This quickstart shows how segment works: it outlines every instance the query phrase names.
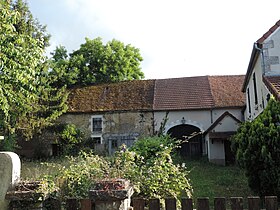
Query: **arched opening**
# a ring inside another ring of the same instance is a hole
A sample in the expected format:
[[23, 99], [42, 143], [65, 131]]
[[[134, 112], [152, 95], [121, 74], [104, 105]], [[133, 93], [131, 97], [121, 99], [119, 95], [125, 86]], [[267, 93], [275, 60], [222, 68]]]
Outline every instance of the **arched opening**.
[[181, 140], [184, 140], [179, 149], [180, 154], [182, 157], [193, 158], [201, 157], [202, 155], [202, 136], [201, 132], [199, 128], [192, 125], [183, 124], [172, 127], [166, 132], [173, 138]]

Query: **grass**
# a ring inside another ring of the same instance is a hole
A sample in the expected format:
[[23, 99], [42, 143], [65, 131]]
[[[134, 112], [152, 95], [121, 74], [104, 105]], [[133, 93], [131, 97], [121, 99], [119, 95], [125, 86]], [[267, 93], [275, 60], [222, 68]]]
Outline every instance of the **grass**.
[[209, 197], [210, 205], [213, 206], [214, 204], [214, 197], [226, 197], [228, 202], [228, 198], [233, 197], [241, 197], [246, 198], [251, 195], [254, 195], [251, 191], [248, 186], [246, 177], [243, 170], [236, 166], [220, 166], [212, 164], [207, 161], [199, 160], [193, 161], [187, 161], [186, 164], [188, 170], [190, 170], [189, 178], [193, 187], [193, 199], [195, 200], [200, 197]]
[[[214, 197], [225, 197], [227, 198], [236, 196], [246, 198], [252, 194], [247, 184], [247, 180], [244, 174], [244, 171], [236, 166], [220, 166], [212, 164], [205, 160], [191, 160], [185, 161], [186, 163], [187, 170], [190, 171], [189, 176], [191, 183], [193, 187], [193, 199], [195, 202], [197, 198], [202, 197], [209, 197], [210, 201], [210, 205], [213, 206]], [[22, 172], [21, 176], [23, 180], [35, 180], [39, 179], [43, 175], [50, 175], [55, 174], [58, 169], [62, 167], [67, 167], [68, 161], [62, 158], [63, 159], [55, 159], [44, 162], [36, 161], [32, 161], [22, 160]]]

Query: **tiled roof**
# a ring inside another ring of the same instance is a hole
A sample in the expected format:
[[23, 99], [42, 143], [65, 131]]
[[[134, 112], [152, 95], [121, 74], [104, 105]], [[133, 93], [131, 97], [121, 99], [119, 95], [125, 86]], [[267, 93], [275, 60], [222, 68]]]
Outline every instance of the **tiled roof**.
[[153, 110], [157, 111], [178, 110], [208, 109], [212, 108], [233, 107], [242, 107], [245, 103], [244, 93], [241, 92], [241, 87], [244, 77], [245, 76], [200, 76], [198, 77], [191, 77], [164, 79], [152, 80], [138, 80], [92, 86], [80, 88], [75, 88], [70, 91], [68, 102], [69, 107], [68, 112], [85, 112], [122, 111], [145, 110], [149, 111]]
[[154, 110], [171, 110], [194, 109], [205, 109], [213, 107], [214, 103], [209, 84], [208, 77], [206, 76], [199, 77], [188, 77], [180, 78], [164, 79], [156, 80], [155, 87], [154, 106]]
[[214, 105], [216, 108], [221, 107], [237, 107], [244, 106], [245, 104], [245, 96], [243, 92], [242, 94], [242, 86], [245, 76], [243, 75], [228, 75], [226, 76], [210, 76], [208, 77], [213, 97], [214, 101]]
[[278, 29], [280, 25], [280, 20], [278, 21], [277, 21], [275, 25], [270, 28], [262, 37], [257, 40], [257, 43], [262, 44], [263, 44], [264, 41], [275, 31], [277, 30], [275, 29]]
[[154, 89], [154, 80], [136, 80], [132, 81], [128, 81], [117, 83], [106, 84], [93, 86], [89, 86], [81, 88], [77, 88], [70, 90], [70, 94], [68, 100], [68, 112], [87, 112], [110, 111], [115, 111], [138, 110], [152, 110], [153, 103]]
[[280, 101], [280, 76], [263, 76], [263, 80], [265, 84], [269, 90], [273, 95], [276, 99]]

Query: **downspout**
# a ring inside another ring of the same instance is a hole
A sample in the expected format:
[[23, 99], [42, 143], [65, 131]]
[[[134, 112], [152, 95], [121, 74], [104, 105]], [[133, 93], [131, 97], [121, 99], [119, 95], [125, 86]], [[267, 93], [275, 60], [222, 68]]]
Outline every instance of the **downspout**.
[[265, 63], [263, 49], [259, 47], [257, 42], [255, 42], [254, 45], [255, 49], [259, 51], [260, 51], [262, 63], [262, 72], [264, 76], [265, 73]]

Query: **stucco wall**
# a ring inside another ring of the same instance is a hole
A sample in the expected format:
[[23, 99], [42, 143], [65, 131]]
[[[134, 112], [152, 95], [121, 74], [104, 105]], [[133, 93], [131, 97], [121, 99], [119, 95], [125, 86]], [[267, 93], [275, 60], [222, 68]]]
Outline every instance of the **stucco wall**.
[[[267, 95], [270, 94], [270, 93], [264, 83], [262, 78], [263, 74], [262, 58], [263, 57], [259, 56], [255, 65], [251, 76], [249, 80], [249, 82], [246, 88], [246, 109], [244, 115], [245, 115], [245, 119], [250, 121], [256, 118], [263, 110], [266, 106], [267, 104]], [[257, 94], [258, 98], [257, 105], [255, 102], [255, 93], [254, 88], [253, 75], [255, 72], [256, 82]], [[247, 92], [249, 88], [250, 101], [250, 105], [249, 103], [248, 94]], [[249, 104], [251, 108], [251, 113], [249, 113]]]
[[224, 142], [220, 140], [209, 140], [209, 136], [206, 137], [207, 141], [209, 154], [208, 152], [208, 158], [210, 162], [221, 165], [225, 165], [225, 155], [224, 146]]
[[265, 74], [268, 75], [279, 75], [280, 73], [280, 66], [279, 62], [280, 50], [280, 30], [279, 28], [265, 40], [263, 44], [263, 51], [265, 66]]
[[[224, 143], [225, 139], [210, 139], [209, 137], [209, 133], [205, 136], [206, 145], [208, 146], [208, 157], [209, 161], [218, 164], [225, 165], [225, 150]], [[210, 132], [228, 132], [237, 131], [238, 127], [239, 127], [239, 123], [234, 119], [230, 116], [225, 116]]]
[[[182, 125], [182, 119], [184, 116], [185, 124], [193, 125], [201, 129], [202, 133], [209, 128], [224, 112], [228, 111], [234, 116], [241, 121], [244, 121], [244, 119], [241, 108], [232, 108], [228, 109], [223, 109], [205, 110], [183, 111], [170, 111], [168, 114], [168, 120], [166, 124], [165, 131], [166, 132], [171, 128], [177, 125]], [[209, 135], [206, 135], [203, 142], [203, 146], [202, 150], [203, 154], [208, 155], [208, 159], [212, 162], [224, 165], [225, 161], [224, 143], [215, 141], [213, 143], [209, 141]], [[216, 126], [217, 132], [236, 131], [239, 126], [237, 122], [230, 117], [225, 117], [221, 122], [221, 123]], [[167, 112], [155, 112], [154, 115], [156, 124], [155, 129], [157, 131]]]

